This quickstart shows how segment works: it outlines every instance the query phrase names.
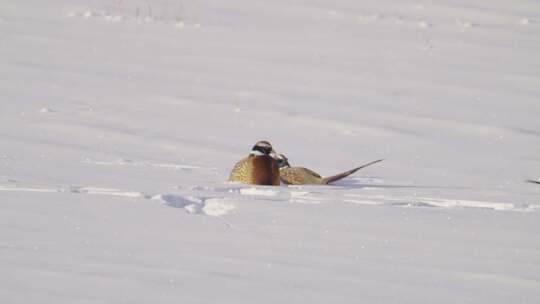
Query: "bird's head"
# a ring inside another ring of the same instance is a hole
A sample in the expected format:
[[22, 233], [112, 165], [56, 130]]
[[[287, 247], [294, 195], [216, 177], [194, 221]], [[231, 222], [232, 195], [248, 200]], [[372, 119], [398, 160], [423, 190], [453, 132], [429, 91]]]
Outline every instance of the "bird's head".
[[273, 158], [277, 159], [277, 155], [271, 144], [267, 141], [263, 140], [262, 141], [258, 141], [253, 147], [251, 153], [251, 155], [259, 155], [257, 156], [263, 155], [267, 155], [272, 157]]
[[280, 155], [277, 155], [277, 159], [279, 168], [286, 168], [290, 167], [290, 165], [286, 156], [282, 154], [278, 154]]

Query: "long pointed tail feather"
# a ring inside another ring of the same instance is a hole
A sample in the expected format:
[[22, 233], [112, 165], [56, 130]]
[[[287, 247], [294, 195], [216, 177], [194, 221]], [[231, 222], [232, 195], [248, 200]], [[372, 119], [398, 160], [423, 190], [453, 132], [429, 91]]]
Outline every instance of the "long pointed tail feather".
[[336, 181], [340, 180], [358, 171], [359, 170], [379, 162], [383, 161], [385, 159], [378, 159], [380, 160], [373, 161], [353, 169], [331, 176], [323, 178], [322, 181], [323, 184], [329, 184]]
[[538, 184], [540, 184], [540, 179], [539, 181], [535, 180], [526, 180], [526, 182]]

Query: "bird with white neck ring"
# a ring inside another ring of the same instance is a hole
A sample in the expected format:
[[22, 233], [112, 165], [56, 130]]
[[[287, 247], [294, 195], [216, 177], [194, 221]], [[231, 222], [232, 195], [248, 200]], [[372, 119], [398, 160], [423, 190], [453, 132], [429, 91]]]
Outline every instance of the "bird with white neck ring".
[[239, 182], [247, 184], [260, 185], [271, 185], [276, 186], [280, 185], [280, 176], [276, 153], [269, 141], [258, 141], [253, 147], [249, 155], [236, 163], [230, 174], [229, 181]]

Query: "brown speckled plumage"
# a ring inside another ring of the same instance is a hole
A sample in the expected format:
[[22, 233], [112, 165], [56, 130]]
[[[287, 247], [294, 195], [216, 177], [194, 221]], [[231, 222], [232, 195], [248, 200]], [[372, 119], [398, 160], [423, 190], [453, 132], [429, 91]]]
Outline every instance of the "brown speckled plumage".
[[[241, 182], [242, 183], [258, 185], [280, 185], [280, 175], [277, 160], [269, 155], [260, 153], [256, 154], [253, 153], [236, 163], [230, 174], [229, 181]], [[265, 141], [261, 141], [254, 146], [254, 152], [257, 146], [262, 143], [271, 147], [269, 143]]]
[[281, 178], [284, 183], [295, 185], [314, 184], [323, 184], [323, 178], [317, 173], [309, 169], [301, 167], [290, 167], [286, 168], [280, 168], [280, 174]]
[[283, 182], [287, 184], [296, 185], [302, 185], [309, 184], [320, 185], [329, 184], [344, 178], [356, 172], [361, 169], [376, 163], [383, 160], [377, 160], [353, 169], [331, 176], [323, 178], [317, 173], [309, 169], [302, 167], [291, 167], [287, 159], [284, 155], [279, 155], [280, 164], [280, 177]]

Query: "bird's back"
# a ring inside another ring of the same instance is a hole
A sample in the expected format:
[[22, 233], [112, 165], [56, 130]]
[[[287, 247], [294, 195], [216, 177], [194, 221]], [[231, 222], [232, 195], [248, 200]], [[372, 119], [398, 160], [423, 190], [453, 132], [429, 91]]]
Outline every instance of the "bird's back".
[[280, 169], [280, 174], [282, 181], [288, 184], [296, 185], [311, 184], [322, 184], [322, 177], [317, 173], [309, 169], [302, 167], [288, 167]]

